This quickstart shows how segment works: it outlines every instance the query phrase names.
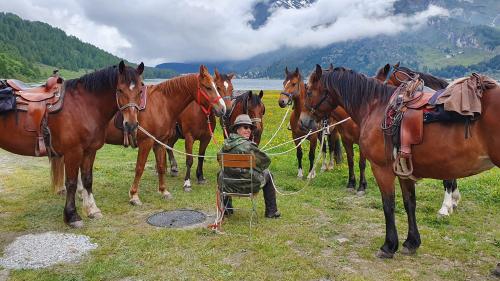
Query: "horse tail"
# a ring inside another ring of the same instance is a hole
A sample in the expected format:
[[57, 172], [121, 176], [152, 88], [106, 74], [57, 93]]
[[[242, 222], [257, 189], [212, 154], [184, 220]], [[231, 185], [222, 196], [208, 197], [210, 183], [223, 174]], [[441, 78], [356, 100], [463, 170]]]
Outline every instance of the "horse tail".
[[51, 166], [51, 181], [52, 189], [54, 193], [60, 194], [65, 191], [64, 182], [64, 156], [60, 156], [62, 157], [50, 157], [49, 159]]

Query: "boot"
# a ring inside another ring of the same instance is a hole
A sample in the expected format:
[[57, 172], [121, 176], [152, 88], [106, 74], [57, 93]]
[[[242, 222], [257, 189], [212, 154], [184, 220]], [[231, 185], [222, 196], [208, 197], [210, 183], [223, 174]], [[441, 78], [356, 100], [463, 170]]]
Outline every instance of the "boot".
[[264, 172], [266, 173], [265, 175], [266, 183], [263, 188], [263, 194], [265, 202], [265, 217], [270, 218], [277, 218], [281, 216], [281, 215], [277, 208], [276, 197], [276, 193], [273, 185], [270, 178], [271, 176], [272, 175], [268, 172]]
[[224, 215], [229, 216], [233, 214], [234, 212], [232, 202], [232, 198], [230, 196], [226, 196], [223, 198], [224, 210]]

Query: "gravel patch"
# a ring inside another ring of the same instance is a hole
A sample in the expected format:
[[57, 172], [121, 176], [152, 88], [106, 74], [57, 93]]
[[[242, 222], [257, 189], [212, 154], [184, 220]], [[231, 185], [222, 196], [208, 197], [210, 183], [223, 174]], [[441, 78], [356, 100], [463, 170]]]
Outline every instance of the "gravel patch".
[[4, 257], [0, 258], [0, 266], [10, 269], [34, 269], [48, 267], [58, 263], [69, 262], [73, 262], [79, 260], [83, 255], [89, 251], [97, 248], [97, 244], [91, 243], [89, 236], [51, 232], [45, 233], [24, 235], [17, 238], [10, 244], [6, 247]]

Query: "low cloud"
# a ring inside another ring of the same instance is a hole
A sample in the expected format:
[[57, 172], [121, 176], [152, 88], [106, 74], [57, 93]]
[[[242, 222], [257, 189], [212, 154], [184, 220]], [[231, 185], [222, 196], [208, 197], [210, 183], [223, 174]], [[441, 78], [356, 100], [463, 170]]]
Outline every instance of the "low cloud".
[[61, 0], [44, 1], [28, 0], [18, 0], [2, 4], [2, 10], [13, 12], [26, 19], [43, 21], [62, 29], [68, 33], [112, 53], [133, 61], [144, 61], [149, 65], [170, 61], [184, 62], [195, 61], [240, 60], [285, 47], [299, 48], [304, 47], [322, 47], [332, 43], [387, 34], [392, 35], [424, 25], [430, 17], [449, 15], [446, 9], [431, 5], [425, 10], [412, 15], [394, 14], [393, 7], [395, 0], [318, 0], [308, 7], [300, 9], [278, 9], [273, 12], [265, 24], [257, 29], [253, 29], [249, 23], [253, 19], [252, 10], [258, 0], [221, 0], [215, 1], [193, 0], [164, 1], [154, 0], [133, 1]]

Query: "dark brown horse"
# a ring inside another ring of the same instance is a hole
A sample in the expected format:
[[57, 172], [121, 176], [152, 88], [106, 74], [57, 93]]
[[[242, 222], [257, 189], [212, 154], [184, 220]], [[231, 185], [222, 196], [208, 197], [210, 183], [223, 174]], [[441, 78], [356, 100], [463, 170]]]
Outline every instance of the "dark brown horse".
[[[296, 139], [306, 135], [308, 131], [303, 129], [298, 122], [301, 111], [306, 110], [304, 106], [304, 101], [306, 89], [302, 76], [298, 68], [296, 68], [294, 72], [289, 72], [286, 66], [285, 71], [284, 89], [280, 94], [278, 102], [279, 106], [283, 108], [290, 104], [293, 104], [293, 110], [289, 122], [292, 133], [292, 138]], [[338, 128], [331, 128], [331, 132], [327, 137], [327, 142], [322, 146], [323, 164], [320, 171], [323, 171], [333, 169], [334, 163], [334, 158], [339, 163], [341, 159], [340, 140], [338, 136]], [[311, 135], [307, 138], [309, 141], [309, 160], [310, 162], [308, 178], [314, 178], [316, 174], [312, 169], [314, 165], [315, 153], [318, 137], [321, 137], [321, 133]], [[296, 146], [296, 155], [298, 163], [298, 178], [303, 178], [302, 159], [303, 154], [301, 145], [297, 146], [301, 141], [300, 139], [294, 141]], [[330, 163], [326, 166], [326, 151], [327, 143], [330, 150]], [[330, 124], [336, 122], [333, 118], [329, 118], [328, 123]]]
[[[206, 112], [195, 102], [191, 102], [182, 112], [177, 122], [176, 134], [169, 140], [168, 145], [172, 148], [180, 137], [185, 139], [185, 151], [192, 155], [194, 141], [200, 140], [198, 155], [205, 155], [206, 148], [210, 142], [216, 126], [216, 120], [215, 115], [211, 112]], [[227, 108], [231, 108], [232, 102], [232, 98], [233, 86], [231, 81], [235, 74], [220, 74], [215, 68], [214, 73], [214, 80], [216, 88], [224, 101]], [[194, 158], [190, 155], [186, 155], [186, 173], [183, 187], [185, 191], [191, 191], [191, 185], [190, 176]], [[196, 173], [198, 184], [205, 184], [206, 180], [203, 175], [203, 169], [204, 157], [198, 157], [198, 163]], [[171, 175], [176, 176], [178, 171], [178, 167], [172, 150], [167, 151], [171, 166], [170, 171]]]
[[[370, 162], [372, 170], [381, 191], [386, 227], [386, 239], [376, 256], [383, 258], [391, 258], [398, 249], [398, 237], [396, 229], [394, 212], [395, 206], [395, 175], [393, 171], [391, 155], [387, 151], [381, 126], [385, 111], [390, 98], [395, 90], [395, 86], [385, 85], [376, 80], [344, 68], [336, 68], [331, 72], [324, 73], [318, 64], [309, 79], [309, 89], [306, 99], [306, 105], [315, 110], [311, 113], [301, 115], [301, 121], [305, 127], [314, 127], [315, 121], [328, 116], [335, 107], [341, 105], [361, 128], [360, 143], [363, 153]], [[471, 137], [464, 139], [464, 125], [459, 123], [434, 123], [426, 124], [422, 143], [412, 148], [413, 164], [413, 175], [418, 178], [450, 179], [470, 176], [500, 165], [500, 125], [498, 113], [500, 109], [500, 87], [494, 84], [493, 88], [484, 90], [481, 101], [482, 115], [471, 128]], [[403, 245], [403, 254], [414, 254], [421, 243], [415, 213], [416, 206], [415, 183], [412, 179], [399, 179], [408, 220], [408, 235]]]
[[258, 95], [253, 93], [252, 91], [247, 91], [234, 97], [231, 109], [225, 117], [228, 128], [235, 122], [236, 117], [242, 114], [246, 114], [250, 117], [255, 128], [252, 132], [251, 139], [259, 146], [264, 127], [263, 119], [265, 112], [265, 106], [262, 100], [264, 93], [261, 89]]
[[[411, 69], [404, 67], [400, 67], [399, 62], [392, 67], [388, 64], [378, 70], [376, 76], [377, 79], [390, 85], [396, 86], [400, 86], [402, 82], [406, 80], [411, 76], [417, 73], [424, 82], [424, 85], [436, 91], [446, 88], [449, 83], [443, 79], [433, 76], [429, 74], [411, 70]], [[439, 216], [449, 216], [458, 205], [461, 198], [456, 179], [450, 180], [443, 180], [443, 184], [445, 193], [442, 206], [438, 212]]]
[[[83, 227], [83, 221], [76, 211], [75, 200], [78, 172], [81, 171], [83, 186], [84, 213], [91, 218], [99, 218], [103, 216], [95, 203], [92, 191], [93, 176], [92, 175], [93, 165], [97, 150], [103, 146], [105, 139], [105, 132], [107, 124], [118, 110], [122, 111], [124, 118], [123, 125], [129, 136], [132, 145], [136, 143], [137, 117], [137, 107], [143, 87], [143, 82], [141, 76], [145, 66], [141, 63], [137, 69], [126, 66], [122, 60], [118, 66], [109, 67], [65, 82], [61, 91], [65, 103], [60, 111], [48, 115], [48, 127], [50, 131], [52, 147], [59, 157], [51, 158], [52, 178], [53, 182], [60, 182], [65, 173], [66, 197], [66, 202], [64, 210], [64, 222], [73, 227]], [[27, 113], [19, 111], [6, 114], [0, 118], [0, 127], [2, 131], [10, 133], [0, 135], [0, 147], [16, 154], [35, 156], [35, 139], [31, 132], [27, 132], [22, 125], [27, 123]]]
[[[201, 65], [200, 70], [198, 74], [190, 74], [174, 78], [152, 86], [147, 86], [147, 105], [144, 110], [140, 111], [138, 118], [140, 126], [146, 130], [157, 139], [165, 143], [175, 134], [175, 124], [177, 117], [188, 104], [195, 101], [206, 108], [214, 111], [216, 115], [223, 115], [225, 111], [225, 105], [217, 91], [212, 77], [205, 66]], [[164, 182], [165, 166], [165, 148], [157, 143], [151, 138], [140, 131], [137, 136], [137, 141], [139, 149], [136, 165], [134, 181], [129, 191], [130, 203], [134, 205], [140, 205], [139, 192], [139, 184], [149, 152], [153, 148], [156, 159], [156, 167], [159, 179], [159, 185], [158, 190], [162, 197], [166, 199], [171, 198], [171, 194], [167, 189]], [[106, 139], [106, 143], [115, 144], [123, 144], [123, 131], [116, 128], [113, 121], [107, 123]]]

